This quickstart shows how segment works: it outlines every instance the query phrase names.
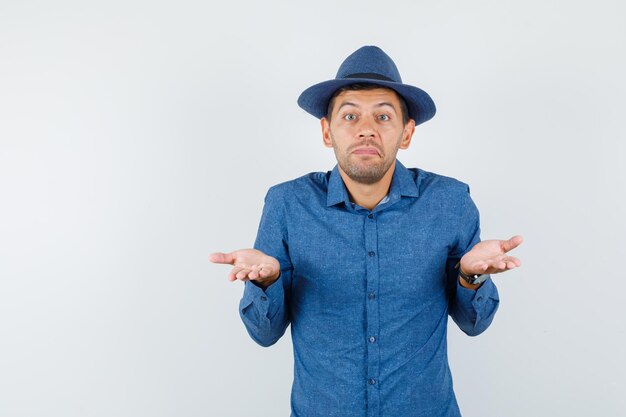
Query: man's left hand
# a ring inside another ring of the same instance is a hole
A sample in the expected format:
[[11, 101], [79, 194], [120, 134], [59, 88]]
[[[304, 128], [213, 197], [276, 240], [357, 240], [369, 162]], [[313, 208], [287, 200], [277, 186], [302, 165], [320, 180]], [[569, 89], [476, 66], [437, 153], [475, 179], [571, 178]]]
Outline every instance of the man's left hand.
[[493, 274], [503, 272], [521, 266], [521, 261], [517, 258], [506, 254], [508, 252], [520, 245], [523, 241], [522, 236], [517, 235], [507, 240], [487, 240], [479, 242], [468, 252], [462, 257], [460, 267], [463, 272], [468, 275], [479, 274]]

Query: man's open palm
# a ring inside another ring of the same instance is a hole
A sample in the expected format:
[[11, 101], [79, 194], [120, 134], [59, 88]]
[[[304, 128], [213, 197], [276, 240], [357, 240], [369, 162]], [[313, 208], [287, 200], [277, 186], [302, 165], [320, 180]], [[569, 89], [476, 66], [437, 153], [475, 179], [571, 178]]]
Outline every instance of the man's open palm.
[[478, 243], [468, 252], [461, 258], [461, 270], [467, 274], [494, 274], [521, 266], [521, 261], [517, 258], [506, 254], [518, 246], [523, 242], [523, 237], [518, 235], [506, 240], [486, 240]]
[[280, 264], [275, 258], [271, 257], [256, 249], [242, 249], [227, 253], [214, 253], [209, 256], [209, 261], [217, 263], [234, 265], [228, 276], [229, 281], [242, 280], [240, 281], [254, 280], [260, 283], [268, 284], [274, 281], [278, 278], [280, 271]]

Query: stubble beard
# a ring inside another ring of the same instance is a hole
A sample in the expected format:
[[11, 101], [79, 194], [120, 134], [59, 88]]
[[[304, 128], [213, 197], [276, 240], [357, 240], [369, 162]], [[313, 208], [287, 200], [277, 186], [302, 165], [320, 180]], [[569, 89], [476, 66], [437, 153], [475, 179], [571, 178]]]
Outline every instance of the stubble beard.
[[[351, 151], [355, 146], [348, 147], [345, 153], [340, 153], [331, 131], [330, 133], [334, 152], [339, 166], [346, 174], [349, 178], [357, 183], [369, 185], [374, 184], [381, 180], [395, 161], [395, 154], [397, 154], [398, 147], [396, 147], [396, 151], [392, 157], [386, 158], [384, 150], [366, 141], [357, 146], [371, 145], [377, 149], [381, 155], [379, 163], [369, 163], [369, 161], [365, 161], [361, 164], [357, 164], [350, 161]], [[397, 143], [398, 146], [401, 139]]]

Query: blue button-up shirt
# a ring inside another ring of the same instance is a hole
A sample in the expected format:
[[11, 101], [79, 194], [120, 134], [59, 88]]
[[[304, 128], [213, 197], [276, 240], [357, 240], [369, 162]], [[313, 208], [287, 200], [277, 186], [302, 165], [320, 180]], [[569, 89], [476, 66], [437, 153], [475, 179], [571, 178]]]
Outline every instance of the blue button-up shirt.
[[326, 173], [312, 173], [269, 189], [254, 247], [279, 260], [281, 277], [264, 291], [252, 282], [246, 282], [239, 312], [250, 336], [260, 345], [269, 346], [276, 342], [291, 323], [295, 370], [291, 399], [292, 417], [373, 417], [460, 416], [447, 359], [447, 319], [449, 315], [466, 334], [477, 335], [489, 326], [498, 307], [497, 289], [489, 277], [476, 292], [460, 286], [455, 266], [458, 260], [480, 240], [479, 213], [470, 196], [468, 185], [455, 179], [417, 169], [407, 169], [397, 160], [387, 198], [371, 211], [352, 203], [337, 167]]

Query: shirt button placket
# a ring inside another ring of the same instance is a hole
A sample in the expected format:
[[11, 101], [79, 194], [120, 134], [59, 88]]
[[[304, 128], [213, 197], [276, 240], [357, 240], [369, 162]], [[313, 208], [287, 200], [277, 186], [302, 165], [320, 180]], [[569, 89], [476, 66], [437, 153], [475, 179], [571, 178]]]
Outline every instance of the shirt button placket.
[[379, 299], [376, 295], [379, 291], [379, 255], [377, 243], [378, 243], [378, 215], [371, 213], [365, 217], [364, 225], [366, 268], [366, 298], [365, 302], [366, 308], [366, 333], [363, 335], [367, 345], [367, 382], [368, 417], [379, 417], [380, 413], [380, 391], [379, 371], [380, 365], [379, 360], [380, 356], [379, 345], [376, 335], [379, 335]]

